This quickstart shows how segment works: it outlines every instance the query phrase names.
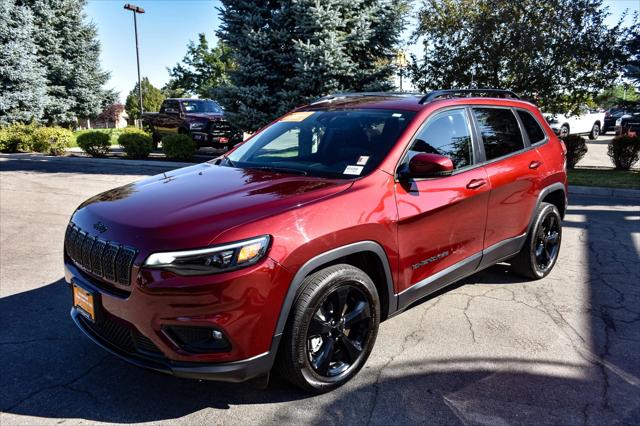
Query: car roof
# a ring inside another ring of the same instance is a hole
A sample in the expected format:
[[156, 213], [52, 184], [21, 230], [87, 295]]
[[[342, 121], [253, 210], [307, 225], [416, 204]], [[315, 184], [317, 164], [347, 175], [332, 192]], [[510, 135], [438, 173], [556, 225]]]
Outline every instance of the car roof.
[[[310, 110], [356, 109], [377, 109], [419, 111], [435, 104], [450, 104], [455, 105], [476, 104], [536, 107], [531, 103], [521, 100], [511, 91], [496, 89], [490, 89], [470, 90], [464, 89], [462, 90], [446, 90], [434, 91], [426, 94], [412, 93], [378, 92], [346, 93], [339, 93], [326, 96], [300, 108]], [[490, 96], [478, 96], [485, 93]]]

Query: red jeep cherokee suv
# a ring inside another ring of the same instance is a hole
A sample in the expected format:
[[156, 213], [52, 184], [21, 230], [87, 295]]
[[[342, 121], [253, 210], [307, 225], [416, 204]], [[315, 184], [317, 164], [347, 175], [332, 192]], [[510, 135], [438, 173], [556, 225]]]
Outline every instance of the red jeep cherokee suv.
[[327, 96], [280, 118], [225, 155], [213, 161], [172, 171], [102, 193], [84, 202], [73, 214], [66, 234], [64, 262], [73, 297], [72, 317], [79, 328], [98, 344], [133, 364], [182, 377], [236, 382], [266, 376], [274, 365], [293, 383], [309, 391], [324, 392], [344, 384], [363, 367], [375, 343], [379, 323], [399, 313], [426, 296], [462, 278], [498, 262], [509, 261], [514, 271], [535, 280], [546, 276], [556, 263], [561, 240], [561, 223], [566, 207], [565, 149], [534, 105], [521, 101], [510, 91], [492, 90], [441, 90], [423, 96], [380, 93], [352, 93]]

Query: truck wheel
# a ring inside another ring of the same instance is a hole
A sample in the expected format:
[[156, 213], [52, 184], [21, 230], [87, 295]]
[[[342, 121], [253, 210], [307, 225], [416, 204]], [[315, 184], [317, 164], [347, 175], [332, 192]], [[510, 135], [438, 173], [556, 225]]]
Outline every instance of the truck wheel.
[[591, 131], [589, 135], [589, 139], [592, 140], [596, 140], [600, 134], [600, 125], [597, 123], [596, 122], [593, 126]]
[[562, 125], [559, 133], [559, 137], [562, 138], [566, 137], [570, 134], [570, 130], [568, 125], [564, 124], [566, 125]]
[[322, 393], [330, 391], [349, 381], [364, 365], [375, 343], [380, 319], [380, 302], [375, 286], [369, 276], [361, 270], [346, 264], [338, 264], [318, 271], [305, 279], [298, 294], [283, 336], [276, 366], [281, 376], [302, 389], [314, 393]]
[[152, 140], [153, 150], [157, 150], [158, 148], [159, 143], [161, 140], [161, 136], [153, 132], [152, 135]]
[[541, 279], [548, 275], [556, 263], [560, 249], [562, 234], [561, 216], [556, 206], [552, 204], [543, 202], [538, 207], [534, 220], [533, 225], [521, 250], [511, 261], [511, 267], [514, 272], [525, 277], [533, 279]]

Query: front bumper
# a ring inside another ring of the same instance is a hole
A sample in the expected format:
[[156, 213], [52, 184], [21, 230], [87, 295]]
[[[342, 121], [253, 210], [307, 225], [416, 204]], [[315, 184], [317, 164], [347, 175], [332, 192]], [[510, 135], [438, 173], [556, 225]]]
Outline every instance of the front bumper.
[[[106, 350], [132, 364], [148, 369], [181, 377], [234, 382], [244, 381], [268, 372], [273, 364], [279, 339], [274, 333], [279, 310], [291, 277], [287, 271], [269, 258], [254, 266], [213, 277], [178, 277], [159, 270], [139, 270], [131, 285], [130, 293], [114, 292], [69, 259], [65, 257], [65, 278], [70, 285], [75, 284], [95, 295], [98, 314], [95, 323], [90, 322], [75, 308], [71, 308], [71, 316], [75, 324], [92, 340]], [[190, 353], [173, 340], [165, 333], [165, 327], [173, 325], [203, 327], [212, 327], [222, 332], [231, 344], [227, 350], [207, 353]]]
[[76, 309], [72, 307], [70, 315], [73, 321], [80, 330], [95, 343], [112, 354], [129, 363], [139, 367], [183, 378], [229, 382], [243, 382], [267, 373], [273, 365], [279, 342], [280, 336], [275, 337], [269, 351], [247, 359], [225, 363], [207, 364], [192, 362], [179, 362], [160, 357], [153, 357], [128, 353], [110, 342], [87, 327], [86, 322]]

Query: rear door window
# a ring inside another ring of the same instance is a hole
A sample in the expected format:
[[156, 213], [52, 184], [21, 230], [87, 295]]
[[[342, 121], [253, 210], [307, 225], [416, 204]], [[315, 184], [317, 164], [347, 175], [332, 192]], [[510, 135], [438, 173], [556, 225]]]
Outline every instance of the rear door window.
[[546, 137], [545, 133], [538, 122], [530, 113], [526, 111], [519, 110], [517, 112], [529, 139], [530, 143], [533, 144], [543, 141]]
[[506, 156], [524, 149], [524, 142], [517, 119], [511, 109], [501, 108], [474, 108], [473, 112], [478, 124], [481, 133], [486, 159], [487, 161]]

